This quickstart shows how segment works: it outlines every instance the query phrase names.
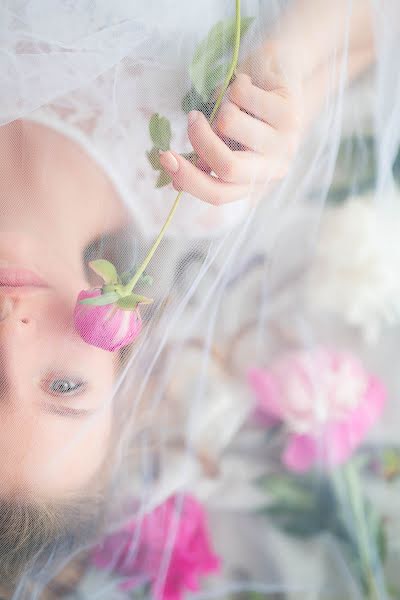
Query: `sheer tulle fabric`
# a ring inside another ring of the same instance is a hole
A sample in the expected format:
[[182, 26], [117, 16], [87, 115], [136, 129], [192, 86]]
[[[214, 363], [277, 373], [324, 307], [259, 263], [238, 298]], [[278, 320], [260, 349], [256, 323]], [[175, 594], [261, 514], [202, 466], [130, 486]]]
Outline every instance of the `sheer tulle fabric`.
[[[376, 49], [376, 63], [349, 87], [348, 82], [348, 26], [340, 30], [323, 87], [321, 106], [282, 182], [267, 182], [261, 198], [251, 191], [235, 203], [214, 207], [186, 194], [167, 235], [146, 272], [153, 278], [153, 304], [143, 311], [140, 336], [119, 361], [113, 383], [98, 409], [49, 454], [43, 472], [50, 483], [55, 473], [71, 476], [64, 460], [75, 451], [83, 459], [104, 419], [104, 437], [98, 439], [99, 465], [78, 488], [63, 495], [57, 525], [22, 564], [11, 596], [16, 600], [36, 598], [184, 598], [188, 592], [203, 598], [257, 593], [266, 598], [362, 598], [369, 584], [349, 564], [326, 515], [334, 486], [349, 530], [358, 539], [351, 505], [328, 460], [330, 439], [324, 427], [336, 428], [319, 404], [322, 366], [311, 364], [314, 349], [354, 354], [356, 367], [388, 390], [383, 415], [362, 413], [372, 432], [356, 431], [357, 443], [345, 440], [346, 449], [365, 444], [380, 456], [380, 449], [396, 447], [399, 435], [396, 366], [398, 307], [398, 206], [395, 162], [400, 143], [399, 7], [396, 0], [373, 2]], [[191, 150], [186, 131], [187, 119], [180, 102], [191, 87], [190, 66], [195, 49], [216, 22], [234, 17], [235, 3], [227, 0], [198, 2], [69, 0], [7, 0], [0, 6], [0, 124], [21, 120], [48, 129], [77, 146], [105, 177], [126, 215], [126, 227], [110, 231], [105, 214], [104, 231], [85, 249], [84, 262], [109, 257], [121, 272], [139, 265], [166, 217], [176, 194], [170, 185], [159, 190], [146, 153], [152, 148], [147, 125], [153, 112], [167, 116], [172, 124], [174, 147], [185, 153]], [[280, 374], [298, 403], [292, 410], [313, 412], [312, 456], [300, 485], [306, 504], [312, 491], [322, 490], [312, 512], [322, 525], [301, 541], [287, 532], [299, 520], [280, 528], [265, 506], [274, 500], [279, 476], [282, 487], [293, 472], [281, 458], [288, 445], [305, 434], [283, 419], [281, 407], [263, 415], [248, 378], [252, 369], [267, 374], [295, 351], [301, 358], [303, 372], [290, 379], [295, 366]], [[242, 14], [255, 18], [240, 47], [243, 59], [277, 27], [289, 2], [242, 0]], [[369, 500], [397, 524], [395, 491], [365, 477]], [[340, 404], [350, 388], [354, 410], [364, 411], [364, 378], [357, 389], [348, 370], [331, 396]], [[368, 527], [366, 546], [375, 568], [376, 599], [389, 597], [381, 559], [376, 558], [375, 535]], [[78, 209], [67, 225], [72, 239], [81, 215]], [[336, 384], [329, 364], [323, 386]], [[393, 562], [397, 550], [389, 532], [388, 551]], [[372, 139], [374, 149], [373, 168], [368, 164]], [[42, 159], [43, 180], [47, 182], [46, 159]], [[353, 3], [349, 1], [345, 19], [349, 20]], [[101, 196], [94, 211], [102, 211]]]

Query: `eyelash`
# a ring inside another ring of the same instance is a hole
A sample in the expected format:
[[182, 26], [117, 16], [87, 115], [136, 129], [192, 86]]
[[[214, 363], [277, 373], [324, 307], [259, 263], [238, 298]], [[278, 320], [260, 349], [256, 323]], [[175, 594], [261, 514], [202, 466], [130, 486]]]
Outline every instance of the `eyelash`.
[[[65, 378], [59, 377], [52, 380], [48, 380], [48, 382], [46, 382], [46, 386], [49, 392], [50, 393], [55, 396], [67, 396], [72, 395], [84, 387], [85, 383], [81, 381], [76, 381]], [[61, 389], [56, 389], [56, 385], [61, 386], [65, 384], [70, 387], [64, 391]]]
[[51, 413], [51, 414], [59, 416], [79, 419], [80, 417], [84, 417], [92, 414], [92, 410], [80, 409], [74, 409], [70, 407], [62, 406], [58, 406], [54, 404], [45, 404], [47, 412]]

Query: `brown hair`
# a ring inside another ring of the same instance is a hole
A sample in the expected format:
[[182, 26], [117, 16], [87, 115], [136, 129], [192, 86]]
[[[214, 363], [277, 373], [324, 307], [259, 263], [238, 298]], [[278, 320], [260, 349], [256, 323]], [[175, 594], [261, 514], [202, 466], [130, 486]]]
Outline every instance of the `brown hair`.
[[88, 497], [66, 503], [39, 503], [28, 500], [8, 499], [0, 499], [0, 571], [1, 593], [11, 595], [16, 586], [23, 580], [25, 587], [34, 584], [38, 586], [45, 585], [60, 569], [68, 558], [82, 548], [94, 542], [103, 520], [103, 510], [97, 498]]

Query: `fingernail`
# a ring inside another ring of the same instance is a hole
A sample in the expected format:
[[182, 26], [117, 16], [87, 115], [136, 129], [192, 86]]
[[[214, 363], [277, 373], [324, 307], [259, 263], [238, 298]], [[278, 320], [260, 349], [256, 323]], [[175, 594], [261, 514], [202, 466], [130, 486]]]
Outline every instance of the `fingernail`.
[[169, 151], [167, 151], [160, 154], [160, 161], [162, 165], [167, 171], [171, 173], [175, 173], [177, 172], [179, 168], [179, 164], [177, 160], [173, 154]]
[[195, 123], [198, 119], [200, 113], [198, 111], [192, 110], [194, 111], [189, 112], [188, 117], [188, 121], [189, 125], [191, 125]]

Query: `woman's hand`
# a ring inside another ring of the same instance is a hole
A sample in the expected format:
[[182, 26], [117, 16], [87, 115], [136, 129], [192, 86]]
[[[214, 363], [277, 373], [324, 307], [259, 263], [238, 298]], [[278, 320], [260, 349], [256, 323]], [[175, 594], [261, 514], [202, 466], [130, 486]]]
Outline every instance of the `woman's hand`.
[[284, 72], [270, 47], [264, 46], [260, 51], [252, 55], [240, 69], [227, 91], [224, 101], [211, 127], [203, 113], [192, 111], [189, 115], [188, 134], [194, 150], [199, 158], [196, 166], [174, 151], [162, 152], [160, 159], [162, 166], [171, 176], [175, 190], [182, 190], [211, 204], [220, 205], [245, 197], [250, 191], [254, 193], [263, 188], [266, 183], [280, 179], [286, 175], [292, 158], [298, 147], [302, 125], [302, 104], [298, 86], [294, 85], [293, 79]]

